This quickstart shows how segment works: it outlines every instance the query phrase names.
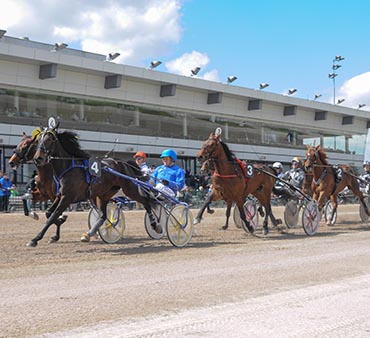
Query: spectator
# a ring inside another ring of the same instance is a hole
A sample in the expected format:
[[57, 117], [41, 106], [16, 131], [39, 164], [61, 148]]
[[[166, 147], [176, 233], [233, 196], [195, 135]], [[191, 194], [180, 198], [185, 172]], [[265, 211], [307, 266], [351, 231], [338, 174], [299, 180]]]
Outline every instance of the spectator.
[[9, 212], [9, 198], [12, 190], [16, 189], [15, 188], [14, 184], [11, 182], [6, 171], [5, 173], [4, 171], [3, 176], [0, 180], [0, 187], [1, 185], [0, 193], [0, 197], [2, 200], [2, 211], [7, 212]]

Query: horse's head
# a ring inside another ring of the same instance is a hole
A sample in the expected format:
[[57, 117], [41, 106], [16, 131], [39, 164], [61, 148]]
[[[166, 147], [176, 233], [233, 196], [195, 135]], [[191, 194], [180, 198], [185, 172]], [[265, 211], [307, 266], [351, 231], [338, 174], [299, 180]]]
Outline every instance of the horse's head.
[[218, 153], [222, 147], [220, 143], [220, 138], [222, 133], [221, 128], [217, 128], [215, 132], [212, 132], [209, 136], [209, 138], [205, 141], [197, 155], [197, 157], [198, 161], [203, 162], [208, 160], [213, 159], [218, 157]]
[[21, 142], [19, 143], [13, 151], [13, 154], [9, 160], [9, 164], [12, 169], [16, 170], [19, 166], [28, 161], [31, 161], [35, 153], [37, 144], [37, 138], [41, 130], [37, 129], [32, 133], [32, 136], [29, 136], [23, 133]]
[[43, 166], [49, 163], [55, 147], [55, 143], [57, 142], [57, 133], [55, 129], [52, 129], [48, 128], [43, 131], [39, 136], [37, 149], [35, 153], [33, 158], [34, 162], [37, 166]]
[[306, 172], [310, 172], [312, 169], [314, 164], [316, 164], [319, 160], [319, 151], [321, 146], [319, 144], [317, 147], [313, 146], [307, 145], [307, 149], [305, 158], [304, 163], [304, 169]]

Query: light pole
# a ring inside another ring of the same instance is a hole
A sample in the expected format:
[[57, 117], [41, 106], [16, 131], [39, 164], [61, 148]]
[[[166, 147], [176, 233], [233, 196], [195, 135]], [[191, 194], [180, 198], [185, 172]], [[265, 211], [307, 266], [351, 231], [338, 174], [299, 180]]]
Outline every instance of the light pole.
[[333, 104], [336, 104], [336, 94], [335, 79], [337, 75], [338, 77], [337, 70], [342, 67], [340, 64], [339, 64], [335, 62], [339, 62], [345, 59], [343, 56], [338, 55], [337, 57], [336, 55], [334, 61], [333, 59], [332, 71], [328, 76], [329, 78], [333, 80]]

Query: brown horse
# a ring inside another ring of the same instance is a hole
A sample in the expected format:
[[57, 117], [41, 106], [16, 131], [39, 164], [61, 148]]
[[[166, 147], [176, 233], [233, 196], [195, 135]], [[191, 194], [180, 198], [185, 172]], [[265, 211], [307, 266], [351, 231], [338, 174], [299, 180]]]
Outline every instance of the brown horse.
[[[81, 237], [81, 241], [87, 242], [96, 232], [106, 220], [106, 207], [108, 202], [121, 188], [126, 196], [141, 203], [147, 211], [151, 225], [156, 232], [160, 233], [162, 230], [160, 226], [156, 221], [151, 211], [151, 201], [149, 197], [142, 194], [138, 187], [134, 182], [134, 178], [141, 179], [142, 175], [141, 171], [134, 161], [125, 162], [116, 160], [111, 158], [106, 158], [101, 161], [101, 171], [98, 167], [100, 162], [94, 161], [90, 166], [88, 162], [90, 155], [81, 149], [76, 133], [66, 131], [61, 133], [57, 131], [58, 125], [44, 130], [39, 137], [37, 149], [34, 158], [36, 165], [41, 166], [51, 163], [53, 172], [60, 182], [60, 187], [59, 192], [51, 208], [53, 211], [40, 233], [27, 244], [29, 246], [36, 246], [39, 240], [41, 240], [50, 226], [66, 209], [70, 204], [86, 200], [88, 199], [99, 208], [102, 215], [86, 234]], [[103, 168], [108, 167], [120, 173], [124, 174], [133, 178], [132, 180], [126, 179], [108, 172]], [[101, 176], [97, 177], [89, 174], [89, 168], [95, 170], [95, 173], [100, 172]]]
[[245, 215], [243, 206], [248, 195], [251, 194], [257, 198], [266, 211], [263, 226], [264, 235], [268, 233], [268, 218], [269, 216], [274, 226], [281, 224], [281, 220], [275, 219], [271, 207], [271, 195], [276, 179], [275, 177], [276, 173], [273, 169], [260, 165], [249, 166], [246, 168], [247, 172], [251, 177], [247, 178], [245, 173], [238, 160], [225, 143], [221, 141], [221, 129], [217, 128], [215, 133], [211, 133], [208, 139], [204, 143], [200, 151], [198, 152], [197, 157], [200, 161], [207, 161], [212, 164], [214, 170], [212, 178], [212, 190], [204, 204], [199, 211], [195, 221], [197, 224], [201, 221], [203, 213], [212, 201], [222, 198], [227, 203], [226, 218], [226, 222], [222, 229], [227, 229], [232, 205], [234, 202], [239, 210], [243, 225], [244, 230], [253, 233], [254, 229], [247, 220]]
[[[35, 180], [36, 186], [36, 190], [31, 192], [33, 202], [44, 202], [49, 200], [54, 201], [58, 190], [58, 181], [54, 178], [51, 164], [43, 166], [37, 166], [38, 174]], [[41, 133], [41, 129], [35, 129], [32, 136], [27, 136], [27, 134], [23, 133], [21, 141], [16, 147], [13, 152], [13, 154], [9, 160], [9, 164], [14, 171], [20, 166], [32, 160], [37, 148], [37, 136]], [[56, 226], [56, 235], [51, 238], [50, 242], [58, 241], [60, 237], [60, 226], [67, 220], [67, 215], [61, 215], [54, 223]], [[23, 200], [25, 214], [27, 217], [29, 212], [26, 200]], [[46, 212], [46, 216], [48, 219], [53, 210], [50, 207]], [[35, 219], [38, 219], [38, 215], [36, 218], [33, 214]]]
[[327, 155], [320, 145], [316, 146], [311, 146], [307, 145], [306, 157], [304, 163], [305, 170], [307, 172], [311, 171], [313, 175], [313, 183], [311, 186], [313, 189], [313, 197], [318, 203], [319, 210], [322, 210], [326, 199], [330, 198], [332, 205], [332, 214], [327, 220], [327, 224], [330, 225], [335, 213], [337, 209], [337, 195], [347, 186], [359, 199], [362, 204], [367, 215], [370, 216], [369, 211], [365, 202], [363, 194], [360, 190], [358, 181], [352, 168], [347, 165], [339, 165], [335, 168], [327, 162]]
[[[37, 190], [32, 193], [34, 201], [39, 202], [37, 201], [43, 202], [49, 200], [54, 200], [56, 196], [57, 186], [56, 182], [53, 178], [52, 170], [51, 170], [51, 165], [47, 165], [42, 167], [37, 167], [38, 173], [36, 180], [36, 184]], [[9, 164], [13, 170], [17, 170], [17, 168], [23, 164], [33, 160], [33, 157], [36, 151], [37, 145], [37, 137], [38, 133], [31, 137], [26, 135], [26, 133], [23, 133], [21, 141], [16, 147], [13, 152], [13, 154], [9, 160]]]

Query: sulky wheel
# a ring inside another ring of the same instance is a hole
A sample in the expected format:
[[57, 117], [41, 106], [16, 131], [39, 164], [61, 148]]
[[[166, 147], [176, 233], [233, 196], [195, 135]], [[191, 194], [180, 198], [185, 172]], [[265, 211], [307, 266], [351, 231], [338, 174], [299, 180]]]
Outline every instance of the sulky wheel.
[[[363, 223], [368, 223], [369, 225], [369, 216], [366, 214], [365, 209], [362, 204], [361, 202], [360, 204], [359, 211], [362, 224]], [[370, 209], [370, 197], [365, 197], [365, 199], [364, 200], [368, 208], [369, 211]]]
[[326, 225], [334, 225], [336, 223], [337, 217], [337, 211], [335, 211], [335, 212], [332, 219], [331, 218], [330, 224], [327, 223], [328, 221], [331, 217], [333, 208], [332, 205], [331, 201], [330, 200], [325, 204], [324, 209], [325, 222], [328, 224]]
[[176, 247], [182, 247], [186, 245], [191, 239], [193, 234], [194, 229], [193, 216], [189, 208], [183, 204], [179, 204], [174, 206], [171, 210], [167, 219], [166, 229], [168, 238], [172, 245]]
[[320, 220], [320, 216], [317, 204], [315, 201], [312, 200], [308, 202], [303, 210], [302, 215], [302, 222], [303, 228], [305, 232], [308, 236], [312, 236], [315, 235], [318, 229]]
[[284, 220], [287, 227], [290, 228], [296, 227], [298, 223], [299, 212], [299, 208], [297, 202], [293, 200], [291, 200], [287, 202], [284, 212]]
[[[259, 218], [256, 201], [251, 200], [247, 200], [243, 206], [245, 215], [247, 220], [248, 221], [249, 221], [251, 226], [256, 230], [258, 226], [258, 218]], [[235, 225], [239, 228], [243, 227], [242, 226], [242, 219], [241, 221], [239, 210], [237, 206], [234, 206], [233, 213], [233, 218]]]
[[152, 208], [152, 213], [158, 225], [159, 224], [160, 225], [162, 229], [161, 233], [157, 233], [153, 228], [151, 225], [149, 217], [146, 211], [146, 214], [145, 212], [144, 221], [145, 229], [149, 237], [156, 240], [160, 239], [164, 236], [167, 218], [167, 214], [163, 207], [159, 204], [155, 204]]
[[112, 244], [118, 242], [123, 236], [126, 224], [124, 214], [122, 209], [118, 207], [117, 203], [109, 202], [107, 205], [107, 218], [103, 224], [99, 229], [98, 232], [101, 238], [105, 243]]

